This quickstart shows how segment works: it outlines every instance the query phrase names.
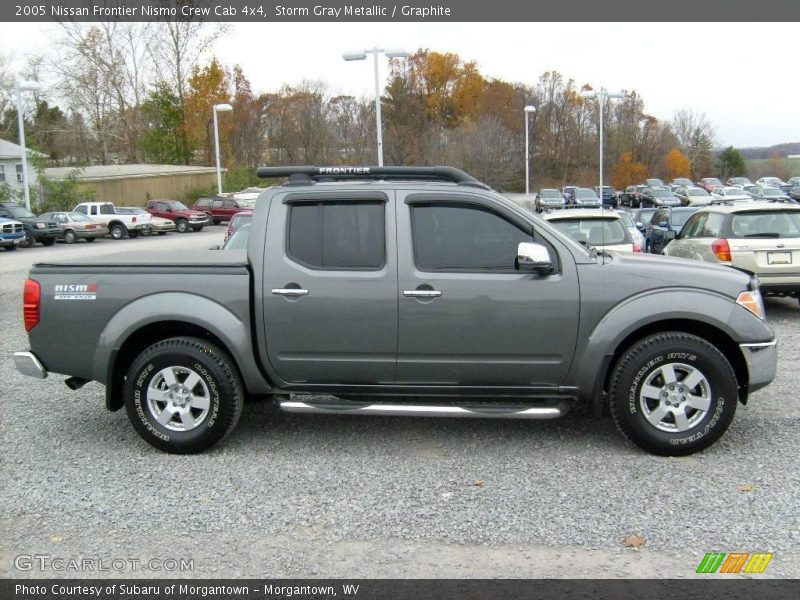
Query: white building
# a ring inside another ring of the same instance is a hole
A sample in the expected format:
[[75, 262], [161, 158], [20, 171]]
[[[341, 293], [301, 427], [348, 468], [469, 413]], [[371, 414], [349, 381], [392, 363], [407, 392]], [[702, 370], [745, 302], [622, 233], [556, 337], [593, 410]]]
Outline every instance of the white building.
[[[21, 192], [23, 187], [23, 169], [21, 155], [22, 148], [18, 145], [8, 141], [0, 139], [0, 184], [6, 183], [10, 186], [12, 190]], [[32, 189], [37, 186], [37, 174], [30, 161], [30, 157], [34, 155], [44, 155], [28, 149], [28, 166], [29, 184]]]

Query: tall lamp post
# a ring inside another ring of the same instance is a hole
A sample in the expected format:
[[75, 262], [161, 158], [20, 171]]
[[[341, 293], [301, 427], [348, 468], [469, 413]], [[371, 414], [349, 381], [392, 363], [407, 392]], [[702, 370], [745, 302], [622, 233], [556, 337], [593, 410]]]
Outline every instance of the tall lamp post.
[[30, 211], [29, 174], [27, 160], [27, 152], [25, 138], [22, 98], [22, 92], [27, 91], [38, 91], [41, 87], [39, 83], [35, 81], [20, 81], [15, 85], [16, 97], [16, 104], [18, 119], [19, 138], [21, 149], [21, 157], [23, 172], [23, 184], [25, 204], [26, 208]]
[[529, 116], [536, 111], [535, 107], [531, 105], [524, 106], [525, 126], [525, 161], [526, 183], [525, 191], [527, 196], [530, 192], [530, 156], [529, 133]]
[[616, 99], [623, 98], [624, 94], [617, 92], [608, 92], [604, 87], [597, 91], [582, 91], [580, 96], [585, 99], [597, 99], [599, 104], [599, 194], [602, 206], [603, 188], [603, 177], [604, 169], [603, 165], [604, 155], [604, 108], [609, 99]]
[[407, 58], [410, 54], [402, 49], [382, 49], [374, 46], [372, 49], [367, 49], [362, 52], [352, 52], [344, 53], [342, 56], [345, 61], [352, 61], [365, 60], [367, 54], [373, 54], [374, 60], [375, 94], [376, 127], [377, 135], [377, 143], [378, 165], [383, 166], [383, 150], [380, 85], [378, 55], [382, 53], [389, 58]]
[[225, 103], [223, 104], [215, 104], [213, 107], [213, 117], [214, 131], [215, 147], [216, 169], [218, 190], [218, 194], [222, 195], [222, 186], [221, 173], [220, 154], [219, 137], [218, 126], [218, 112], [232, 111], [233, 107], [229, 104]]

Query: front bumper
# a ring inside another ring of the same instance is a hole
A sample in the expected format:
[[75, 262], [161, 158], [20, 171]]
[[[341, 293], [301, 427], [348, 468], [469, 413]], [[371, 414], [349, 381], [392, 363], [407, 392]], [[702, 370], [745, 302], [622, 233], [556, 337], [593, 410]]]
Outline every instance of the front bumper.
[[777, 360], [777, 340], [774, 339], [768, 342], [748, 343], [740, 343], [741, 350], [747, 364], [749, 380], [748, 391], [752, 392], [764, 387], [774, 380], [776, 374]]
[[18, 371], [24, 375], [41, 379], [48, 377], [48, 372], [36, 356], [31, 352], [15, 352], [13, 357], [15, 365]]
[[3, 247], [17, 246], [23, 241], [25, 237], [24, 233], [14, 236], [6, 236], [0, 237], [0, 246]]

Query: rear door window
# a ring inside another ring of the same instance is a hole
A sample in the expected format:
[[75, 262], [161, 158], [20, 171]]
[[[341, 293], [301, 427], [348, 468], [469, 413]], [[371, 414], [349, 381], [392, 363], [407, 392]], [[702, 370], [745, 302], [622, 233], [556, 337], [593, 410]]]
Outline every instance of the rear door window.
[[299, 202], [290, 204], [287, 228], [287, 254], [293, 260], [309, 268], [324, 270], [380, 270], [386, 263], [385, 226], [385, 202], [375, 201], [322, 201], [318, 202]]

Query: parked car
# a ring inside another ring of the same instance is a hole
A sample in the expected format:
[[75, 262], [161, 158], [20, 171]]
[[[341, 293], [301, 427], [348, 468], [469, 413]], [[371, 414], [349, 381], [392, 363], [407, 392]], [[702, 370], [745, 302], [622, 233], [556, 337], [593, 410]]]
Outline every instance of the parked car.
[[676, 238], [665, 250], [666, 255], [728, 266], [758, 277], [762, 294], [800, 298], [800, 206], [765, 202], [755, 202], [750, 204], [716, 205], [703, 208], [693, 215]]
[[635, 222], [631, 213], [624, 210], [617, 211], [617, 214], [630, 233], [635, 243], [641, 248], [645, 248], [645, 239], [642, 231], [640, 231]]
[[755, 183], [763, 188], [766, 187], [776, 188], [784, 192], [788, 191], [792, 187], [792, 184], [783, 181], [779, 178], [775, 177], [762, 177], [757, 179]]
[[640, 208], [632, 212], [632, 218], [637, 229], [644, 235], [647, 226], [657, 209], [655, 208]]
[[640, 193], [640, 206], [644, 207], [681, 206], [681, 200], [667, 188], [653, 188], [647, 187]]
[[661, 254], [664, 248], [671, 241], [684, 225], [690, 216], [696, 212], [699, 207], [690, 207], [664, 208], [658, 209], [652, 216], [645, 232], [645, 251], [654, 254]]
[[252, 209], [255, 203], [255, 199], [238, 199], [231, 197], [214, 197], [212, 198], [201, 198], [193, 205], [192, 210], [205, 213], [213, 224], [229, 221], [232, 216], [237, 212], [247, 209]]
[[185, 233], [189, 231], [201, 231], [203, 227], [211, 222], [211, 218], [204, 212], [197, 210], [191, 210], [182, 203], [175, 200], [148, 200], [145, 206], [146, 211], [155, 216], [170, 220], [175, 223], [175, 229], [180, 233]]
[[739, 176], [741, 177], [732, 177], [728, 179], [725, 185], [730, 187], [735, 186], [743, 187], [747, 185], [753, 185], [753, 182], [747, 177]]
[[249, 210], [245, 210], [235, 214], [231, 219], [227, 227], [223, 242], [223, 244], [227, 242], [234, 232], [240, 227], [245, 224], [249, 224], [252, 219], [253, 211]]
[[119, 240], [128, 237], [134, 238], [143, 233], [149, 233], [151, 226], [152, 216], [147, 212], [135, 214], [118, 212], [112, 202], [85, 202], [76, 206], [73, 211], [87, 215], [91, 219], [108, 227], [111, 238]]
[[176, 231], [176, 225], [174, 221], [153, 215], [142, 207], [116, 207], [117, 214], [146, 215], [150, 215], [151, 219], [150, 224], [150, 229], [142, 233], [145, 235], [149, 235], [153, 234], [164, 235], [170, 232]]
[[40, 215], [41, 219], [57, 222], [60, 232], [58, 239], [65, 241], [68, 245], [82, 239], [88, 242], [93, 242], [98, 238], [108, 235], [109, 231], [107, 227], [94, 221], [87, 216], [79, 212], [60, 211], [56, 212], [51, 212]]
[[543, 217], [546, 221], [579, 243], [601, 250], [614, 250], [624, 252], [641, 252], [641, 246], [637, 245], [617, 210], [600, 209], [567, 209], [550, 213], [545, 213]]
[[631, 207], [632, 208], [641, 208], [641, 195], [646, 186], [640, 185], [632, 185], [625, 188], [625, 190], [620, 193], [618, 204]]
[[225, 241], [220, 250], [247, 250], [251, 226], [251, 222], [247, 221], [240, 224]]
[[780, 188], [768, 187], [764, 187], [757, 185], [749, 187], [747, 192], [754, 200], [771, 201], [776, 202], [783, 201], [790, 202], [792, 201], [791, 197], [784, 193]]
[[0, 246], [6, 250], [11, 251], [16, 250], [21, 244], [25, 238], [25, 231], [23, 223], [12, 219], [0, 217]]
[[666, 184], [659, 178], [649, 178], [645, 180], [644, 185], [645, 187], [654, 188], [667, 188]]
[[794, 176], [790, 178], [789, 178], [786, 183], [791, 186], [793, 187], [800, 186], [800, 176]]
[[800, 184], [799, 184], [797, 185], [796, 185], [786, 193], [792, 199], [797, 202], [800, 202]]
[[702, 178], [697, 182], [697, 186], [703, 189], [707, 192], [710, 192], [713, 188], [718, 187], [723, 185], [721, 181], [717, 178], [710, 177], [708, 178]]
[[707, 204], [712, 200], [711, 196], [705, 189], [698, 187], [688, 187], [684, 188], [679, 188], [674, 194], [680, 199], [682, 206], [699, 206]]
[[603, 185], [602, 196], [600, 192], [600, 186], [594, 186], [592, 189], [597, 196], [601, 198], [602, 204], [605, 206], [616, 207], [617, 203], [617, 194], [615, 190], [612, 186], [607, 186]]
[[20, 245], [23, 247], [31, 247], [37, 242], [49, 247], [54, 244], [60, 233], [60, 228], [54, 221], [38, 217], [28, 209], [15, 203], [0, 203], [0, 217], [17, 221], [22, 223], [25, 235], [23, 240]]
[[557, 189], [549, 188], [543, 188], [536, 194], [534, 202], [534, 207], [537, 212], [540, 212], [546, 209], [552, 209], [563, 208], [565, 205], [565, 200], [561, 193]]
[[712, 201], [726, 200], [724, 201], [748, 201], [752, 200], [752, 196], [746, 192], [745, 192], [743, 188], [736, 186], [718, 186], [711, 191]]
[[570, 205], [577, 207], [601, 207], [601, 200], [593, 190], [588, 188], [576, 188]]
[[685, 187], [690, 187], [694, 186], [694, 182], [690, 179], [686, 178], [674, 178], [671, 182], [669, 187], [671, 191], [675, 192], [678, 188]]

